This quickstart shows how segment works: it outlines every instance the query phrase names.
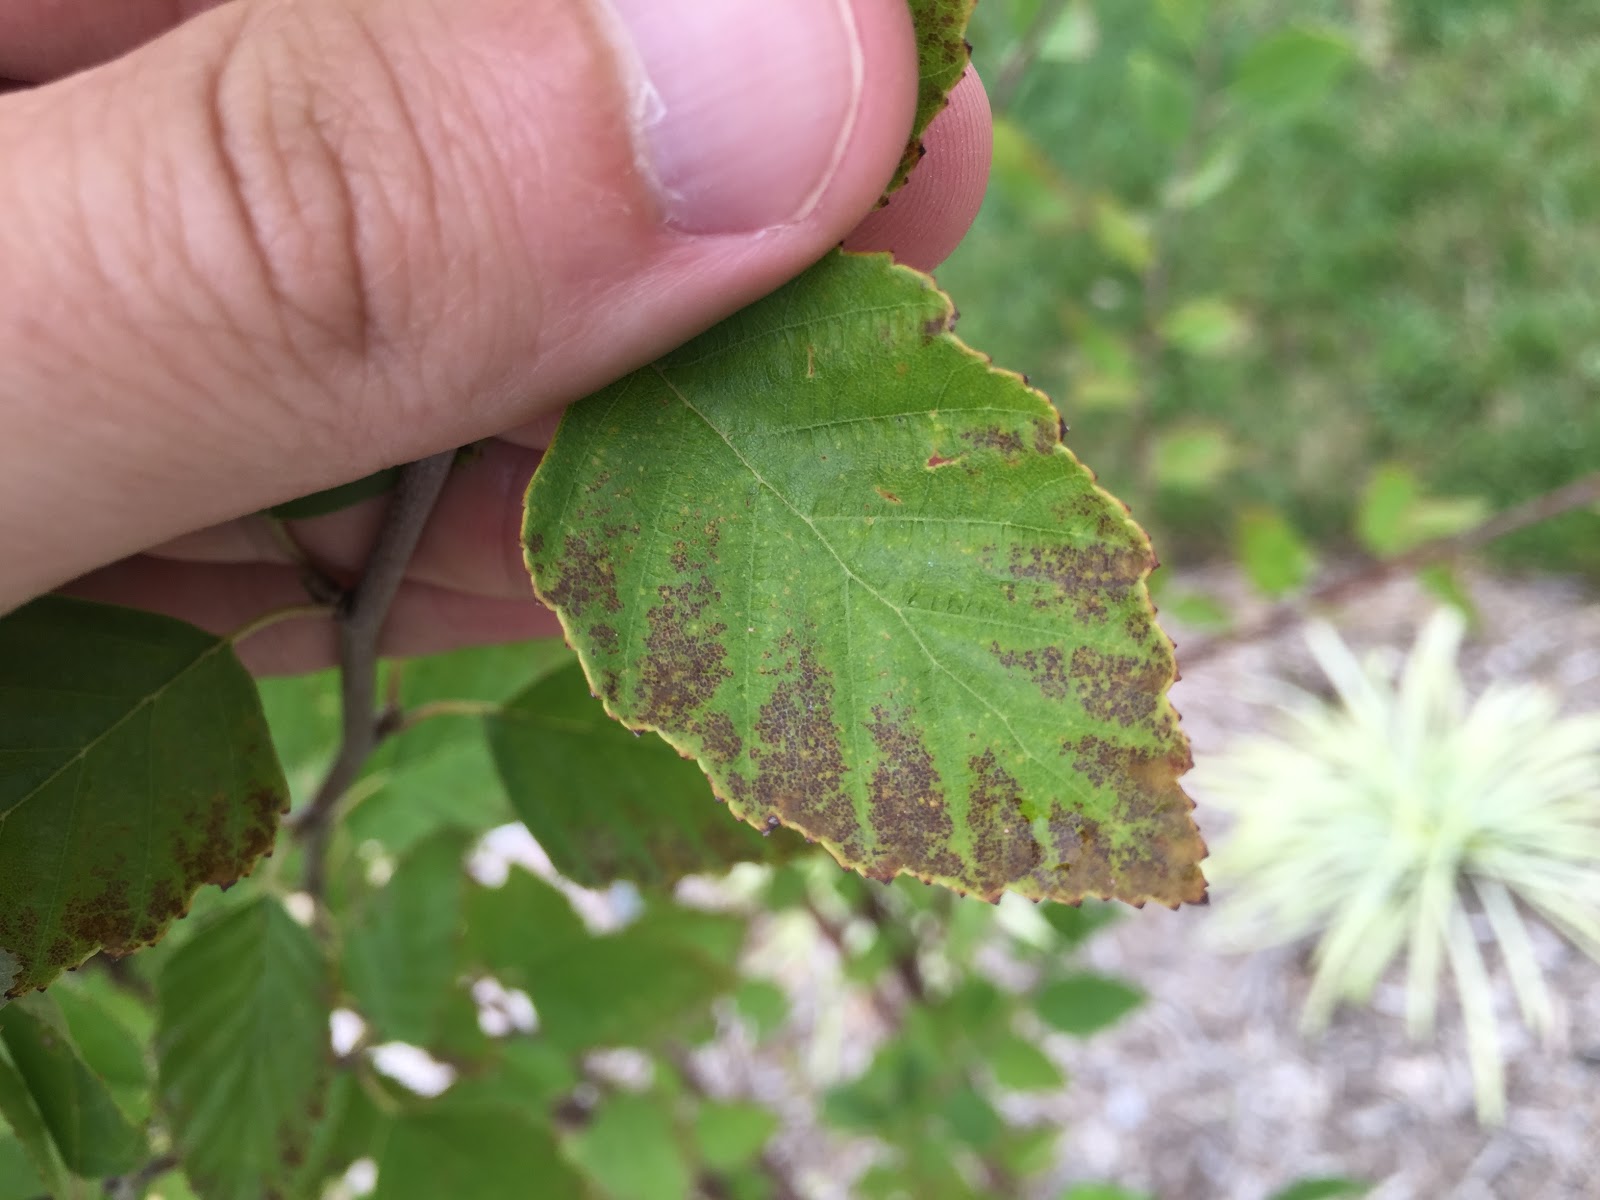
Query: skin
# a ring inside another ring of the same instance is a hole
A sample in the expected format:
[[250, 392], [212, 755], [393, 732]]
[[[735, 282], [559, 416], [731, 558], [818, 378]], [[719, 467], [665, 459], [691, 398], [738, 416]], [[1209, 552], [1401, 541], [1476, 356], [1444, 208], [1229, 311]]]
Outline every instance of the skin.
[[[990, 153], [987, 99], [970, 73], [927, 137], [928, 157], [887, 208], [874, 210], [908, 130], [917, 69], [904, 0], [854, 0], [864, 60], [859, 113], [822, 195], [800, 220], [761, 230], [710, 236], [673, 227], [639, 168], [614, 55], [575, 0], [480, 0], [433, 6], [401, 0], [13, 0], [0, 7], [0, 77], [20, 82], [0, 102], [0, 446], [0, 613], [50, 590], [164, 611], [222, 633], [306, 598], [289, 549], [258, 510], [409, 459], [489, 438], [480, 457], [453, 473], [392, 612], [384, 650], [408, 655], [559, 633], [554, 617], [532, 600], [517, 541], [521, 496], [564, 405], [633, 370], [781, 284], [840, 241], [931, 269], [957, 245], [981, 203]], [[287, 527], [294, 544], [327, 572], [347, 579], [359, 570], [382, 508], [378, 502]], [[305, 619], [274, 627], [243, 644], [246, 661], [258, 671], [310, 670], [334, 660], [329, 623]]]

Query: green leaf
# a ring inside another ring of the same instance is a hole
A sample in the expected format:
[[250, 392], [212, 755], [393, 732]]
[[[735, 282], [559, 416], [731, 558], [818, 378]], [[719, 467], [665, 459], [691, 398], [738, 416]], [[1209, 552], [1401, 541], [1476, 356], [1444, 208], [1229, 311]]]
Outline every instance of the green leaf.
[[694, 1138], [701, 1160], [714, 1171], [731, 1171], [756, 1160], [780, 1127], [778, 1116], [766, 1108], [750, 1102], [709, 1102], [702, 1105], [695, 1117]]
[[1163, 320], [1161, 327], [1162, 335], [1176, 348], [1194, 356], [1207, 358], [1222, 357], [1236, 352], [1248, 340], [1249, 326], [1243, 316], [1227, 301], [1214, 297], [1206, 297], [1189, 301], [1178, 307]]
[[104, 1081], [83, 1061], [53, 1000], [32, 994], [0, 1010], [0, 1039], [31, 1096], [66, 1168], [84, 1177], [115, 1175], [142, 1164], [149, 1148], [143, 1135], [119, 1109]]
[[746, 979], [739, 987], [734, 997], [735, 1006], [740, 1016], [750, 1023], [758, 1040], [764, 1040], [783, 1027], [789, 1019], [791, 1007], [788, 994], [776, 984], [764, 979]]
[[1148, 53], [1134, 52], [1128, 57], [1126, 66], [1134, 111], [1149, 131], [1163, 143], [1176, 144], [1183, 140], [1193, 121], [1194, 113], [1194, 85], [1189, 74], [1178, 70]]
[[226, 641], [161, 615], [48, 596], [0, 619], [0, 980], [10, 975], [5, 997], [43, 987], [99, 949], [121, 954], [158, 940], [203, 883], [232, 884], [271, 848], [288, 795], [252, 681]]
[[327, 489], [271, 507], [268, 511], [270, 515], [281, 520], [304, 520], [332, 514], [371, 498], [385, 494], [393, 488], [398, 475], [398, 468], [387, 468], [357, 480]]
[[593, 697], [581, 667], [576, 662], [545, 677], [509, 702], [499, 715], [487, 719], [489, 741], [500, 776], [513, 807], [560, 872], [582, 886], [600, 887], [619, 878], [664, 885], [691, 873], [723, 870], [740, 861], [780, 861], [804, 848], [800, 839], [786, 831], [768, 838], [735, 818], [717, 801], [702, 772], [658, 738], [640, 738], [608, 717], [601, 703]]
[[1143, 1003], [1144, 994], [1121, 979], [1087, 973], [1082, 973], [1056, 980], [1044, 986], [1035, 997], [1035, 1008], [1041, 1019], [1056, 1029], [1077, 1036], [1086, 1036], [1116, 1023]]
[[81, 1058], [90, 1071], [105, 1081], [123, 1111], [141, 1124], [150, 1114], [151, 1075], [141, 1040], [74, 976], [74, 986], [57, 986], [51, 993]]
[[1300, 589], [1308, 580], [1315, 566], [1315, 559], [1309, 547], [1285, 517], [1271, 509], [1256, 507], [1241, 513], [1237, 531], [1237, 553], [1243, 567], [1253, 586], [1269, 597], [1278, 598]]
[[1227, 432], [1219, 427], [1207, 425], [1189, 425], [1162, 431], [1156, 439], [1153, 461], [1154, 476], [1161, 487], [1190, 491], [1210, 491], [1233, 469], [1238, 457], [1237, 449]]
[[1324, 100], [1347, 72], [1355, 59], [1355, 48], [1345, 34], [1330, 28], [1301, 27], [1288, 29], [1258, 43], [1239, 64], [1230, 89], [1231, 96], [1241, 104], [1264, 115], [1279, 117], [1298, 115]]
[[572, 1158], [611, 1200], [688, 1200], [694, 1178], [667, 1107], [660, 1098], [621, 1093], [601, 1105], [591, 1124], [571, 1141]]
[[314, 940], [274, 899], [262, 897], [222, 915], [182, 946], [165, 967], [159, 982], [160, 1016], [156, 1045], [161, 1100], [193, 1187], [206, 1200], [253, 1200], [287, 1185], [310, 1143], [328, 1064], [328, 969]]
[[428, 1200], [534, 1196], [541, 1200], [590, 1200], [585, 1187], [561, 1156], [553, 1137], [536, 1115], [517, 1106], [457, 1103], [447, 1097], [443, 1102], [397, 1120], [383, 1145], [374, 1200]]
[[1053, 1090], [1063, 1085], [1065, 1076], [1057, 1065], [1041, 1050], [1030, 1041], [1014, 1033], [1006, 1032], [988, 1048], [986, 1057], [996, 1081], [1001, 1087], [1014, 1091], [1030, 1091]]
[[1428, 497], [1415, 475], [1409, 468], [1399, 464], [1386, 464], [1374, 471], [1363, 494], [1357, 517], [1357, 534], [1365, 548], [1381, 558], [1402, 554], [1433, 539], [1452, 536], [1473, 528], [1487, 518], [1490, 508], [1482, 499], [1471, 497]]
[[1062, 1194], [1059, 1200], [1153, 1200], [1147, 1194], [1133, 1192], [1111, 1184], [1089, 1183], [1075, 1185]]
[[503, 886], [496, 888], [471, 886], [467, 900], [468, 960], [514, 986], [523, 988], [550, 955], [569, 946], [591, 940], [591, 936], [565, 896], [552, 885], [518, 867], [512, 867]]
[[922, 157], [922, 137], [931, 123], [946, 106], [948, 93], [960, 79], [970, 60], [965, 33], [976, 0], [909, 0], [917, 36], [919, 61], [918, 96], [910, 142], [886, 190], [890, 194], [902, 186]]
[[649, 1046], [673, 1035], [703, 1015], [712, 1000], [732, 987], [737, 979], [730, 970], [681, 944], [627, 929], [614, 935], [556, 948], [532, 965], [524, 985], [538, 1012], [542, 1034], [558, 1047], [574, 1050], [603, 1046]]
[[650, 367], [570, 408], [529, 492], [525, 542], [537, 590], [560, 616], [606, 709], [630, 727], [655, 730], [702, 765], [735, 814], [761, 829], [784, 823], [823, 843], [841, 862], [882, 880], [903, 872], [990, 898], [1005, 890], [1068, 901], [1090, 894], [1173, 904], [1202, 897], [1201, 844], [1176, 777], [1189, 766], [1188, 749], [1165, 695], [1174, 673], [1169, 643], [1155, 626], [1144, 583], [1152, 563], [1147, 538], [1060, 443], [1056, 412], [1015, 376], [998, 372], [950, 335], [951, 305], [924, 277], [875, 256], [833, 255], [791, 285]]
[[1342, 1197], [1365, 1196], [1371, 1189], [1369, 1184], [1344, 1178], [1324, 1177], [1301, 1180], [1274, 1194], [1271, 1200], [1335, 1200]]
[[362, 1016], [369, 1022], [379, 1041], [400, 1041], [420, 1046], [431, 1046], [440, 1023], [446, 999], [455, 981], [457, 948], [463, 933], [464, 860], [468, 840], [458, 831], [446, 831], [423, 842], [401, 861], [385, 886], [368, 895], [349, 920], [345, 933], [344, 979]]
[[1206, 29], [1210, 16], [1211, 0], [1157, 0], [1157, 10], [1163, 22], [1182, 43], [1191, 47], [1199, 42]]
[[1040, 43], [1037, 57], [1042, 61], [1058, 63], [1080, 63], [1092, 58], [1101, 43], [1098, 20], [1091, 0], [1070, 0], [1051, 26]]
[[44, 1186], [51, 1197], [68, 1196], [72, 1187], [69, 1176], [27, 1085], [4, 1054], [0, 1052], [0, 1117], [14, 1139], [0, 1139], [0, 1195], [6, 1195], [5, 1188], [18, 1178], [24, 1186], [16, 1194], [17, 1200], [33, 1200], [39, 1186]]
[[1052, 905], [1041, 906], [1040, 912], [1062, 940], [1067, 949], [1075, 949], [1094, 934], [1114, 922], [1118, 917], [1118, 910], [1108, 905], [1086, 902], [1080, 906]]
[[322, 1196], [321, 1183], [346, 1171], [356, 1161], [374, 1152], [383, 1133], [386, 1119], [354, 1071], [342, 1071], [332, 1078], [303, 1161], [296, 1171], [297, 1182], [290, 1195]]

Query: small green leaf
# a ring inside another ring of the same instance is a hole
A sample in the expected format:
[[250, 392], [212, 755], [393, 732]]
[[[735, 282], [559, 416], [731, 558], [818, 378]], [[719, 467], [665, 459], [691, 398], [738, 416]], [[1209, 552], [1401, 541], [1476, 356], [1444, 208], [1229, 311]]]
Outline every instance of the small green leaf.
[[487, 721], [489, 741], [500, 776], [513, 807], [560, 872], [580, 885], [598, 887], [620, 878], [651, 884], [669, 884], [691, 873], [723, 870], [740, 861], [779, 861], [804, 848], [801, 839], [786, 831], [766, 837], [731, 815], [715, 797], [702, 772], [658, 738], [642, 738], [612, 720], [591, 693], [581, 667], [575, 662], [535, 683]]
[[1006, 1129], [1003, 1120], [990, 1102], [968, 1083], [958, 1086], [945, 1103], [942, 1114], [957, 1138], [981, 1152], [993, 1146]]
[[621, 1093], [602, 1104], [591, 1124], [571, 1141], [571, 1156], [610, 1200], [689, 1200], [694, 1177], [666, 1106], [659, 1098]]
[[1257, 507], [1245, 511], [1240, 517], [1237, 533], [1237, 552], [1249, 580], [1260, 591], [1271, 598], [1278, 598], [1300, 589], [1308, 580], [1315, 566], [1315, 559], [1310, 549], [1298, 533], [1280, 513], [1270, 509]]
[[1205, 31], [1210, 18], [1211, 0], [1157, 0], [1157, 10], [1164, 24], [1184, 44], [1192, 47], [1198, 43]]
[[702, 1105], [695, 1117], [695, 1143], [703, 1162], [714, 1171], [730, 1171], [754, 1161], [781, 1126], [777, 1115], [765, 1107], [749, 1102], [709, 1102]]
[[161, 615], [49, 596], [0, 618], [0, 974], [10, 975], [5, 997], [43, 987], [99, 949], [124, 954], [159, 939], [204, 883], [231, 885], [271, 848], [288, 796], [253, 683], [226, 641]]
[[447, 994], [454, 982], [457, 947], [463, 933], [464, 857], [468, 843], [461, 833], [447, 830], [424, 841], [401, 861], [386, 884], [366, 897], [349, 919], [345, 934], [344, 977], [358, 1008], [380, 1041], [399, 1041], [421, 1046], [431, 1045], [439, 1026]]
[[1162, 335], [1176, 348], [1194, 356], [1206, 358], [1222, 357], [1234, 353], [1245, 344], [1249, 336], [1249, 324], [1228, 301], [1214, 297], [1204, 297], [1189, 301], [1178, 307], [1163, 320], [1161, 327]]
[[1162, 431], [1156, 440], [1152, 465], [1156, 480], [1164, 488], [1188, 491], [1206, 491], [1215, 487], [1234, 467], [1238, 459], [1237, 447], [1224, 429], [1208, 425], [1189, 425]]
[[159, 980], [160, 1018], [156, 1044], [161, 1101], [170, 1121], [172, 1134], [196, 1191], [208, 1200], [253, 1200], [287, 1185], [310, 1143], [328, 1065], [328, 969], [311, 934], [293, 921], [274, 898], [262, 897], [222, 915], [186, 942], [167, 964]]
[[46, 1187], [49, 1197], [69, 1196], [72, 1184], [49, 1132], [26, 1084], [4, 1053], [0, 1051], [0, 1119], [15, 1138], [0, 1141], [0, 1196], [8, 1195], [6, 1189], [16, 1180], [23, 1186], [16, 1194], [16, 1200], [33, 1200], [40, 1186]]
[[1086, 901], [1081, 906], [1057, 905], [1043, 905], [1039, 910], [1045, 919], [1062, 939], [1068, 949], [1076, 948], [1094, 934], [1117, 920], [1118, 912], [1113, 906]]
[[1155, 258], [1155, 245], [1149, 220], [1129, 210], [1109, 197], [1102, 197], [1096, 205], [1093, 218], [1093, 229], [1095, 237], [1102, 250], [1109, 256], [1135, 272], [1142, 273], [1149, 269]]
[[1040, 42], [1037, 57], [1042, 61], [1068, 64], [1085, 62], [1094, 55], [1100, 44], [1099, 23], [1091, 0], [1070, 0]]
[[1147, 1194], [1130, 1191], [1112, 1184], [1096, 1183], [1074, 1185], [1063, 1193], [1059, 1200], [1153, 1200]]
[[1086, 1036], [1116, 1023], [1143, 1003], [1144, 994], [1120, 979], [1083, 972], [1057, 980], [1044, 986], [1035, 997], [1035, 1007], [1041, 1019], [1056, 1029], [1077, 1036]]
[[397, 1119], [384, 1142], [373, 1200], [475, 1200], [479, 1198], [536, 1196], [540, 1200], [590, 1200], [584, 1185], [563, 1159], [552, 1135], [536, 1114], [517, 1106], [455, 1102], [448, 1096], [438, 1104]]
[[1181, 142], [1192, 124], [1194, 112], [1194, 85], [1189, 72], [1180, 72], [1160, 59], [1141, 50], [1128, 55], [1126, 67], [1134, 112], [1154, 137], [1169, 145]]
[[1303, 27], [1287, 29], [1255, 45], [1238, 66], [1229, 93], [1239, 103], [1265, 116], [1286, 117], [1300, 114], [1324, 100], [1345, 75], [1355, 59], [1355, 49], [1348, 37], [1332, 28]]
[[1369, 1184], [1344, 1178], [1324, 1177], [1298, 1181], [1273, 1196], [1270, 1200], [1336, 1200], [1343, 1197], [1365, 1196], [1371, 1189]]
[[1172, 181], [1165, 190], [1165, 202], [1169, 207], [1180, 210], [1189, 210], [1201, 207], [1222, 194], [1238, 178], [1244, 155], [1239, 146], [1232, 142], [1224, 142], [1212, 150], [1201, 163], [1190, 172]]
[[0, 1011], [0, 1039], [27, 1088], [66, 1168], [84, 1177], [116, 1175], [142, 1164], [149, 1147], [144, 1136], [119, 1109], [103, 1079], [84, 1062], [54, 1001], [34, 994], [18, 1000]]
[[1446, 564], [1435, 564], [1419, 570], [1417, 574], [1419, 583], [1440, 602], [1459, 611], [1472, 624], [1479, 619], [1478, 609], [1469, 589], [1458, 573]]
[[1387, 464], [1375, 470], [1364, 491], [1357, 517], [1357, 535], [1366, 548], [1378, 557], [1394, 557], [1434, 539], [1459, 534], [1480, 524], [1489, 514], [1489, 506], [1481, 499], [1470, 497], [1431, 497], [1426, 495], [1413, 471], [1401, 464]]
[[764, 1040], [783, 1027], [789, 1019], [791, 1006], [788, 994], [776, 984], [764, 979], [746, 979], [735, 994], [734, 1001], [738, 1014], [751, 1024], [758, 1040]]
[[632, 728], [654, 730], [700, 763], [733, 813], [760, 829], [785, 824], [819, 841], [841, 862], [884, 881], [902, 872], [990, 899], [1007, 890], [1068, 901], [1090, 894], [1174, 904], [1202, 897], [1201, 843], [1177, 777], [1189, 767], [1188, 749], [1165, 694], [1174, 674], [1169, 643], [1153, 623], [1145, 582], [1152, 562], [1147, 538], [1061, 444], [1057, 413], [1015, 376], [998, 372], [950, 335], [951, 305], [924, 277], [874, 256], [834, 254], [793, 283], [662, 360], [569, 409], [528, 493], [525, 544], [537, 591], [557, 611], [606, 710]]
[[390, 491], [394, 487], [399, 468], [387, 468], [357, 480], [330, 488], [274, 506], [267, 511], [280, 520], [305, 520], [334, 513]]
[[986, 1058], [997, 1083], [1008, 1090], [1025, 1092], [1057, 1089], [1064, 1083], [1065, 1077], [1059, 1067], [1041, 1050], [1030, 1041], [1014, 1033], [1006, 1032], [987, 1049]]

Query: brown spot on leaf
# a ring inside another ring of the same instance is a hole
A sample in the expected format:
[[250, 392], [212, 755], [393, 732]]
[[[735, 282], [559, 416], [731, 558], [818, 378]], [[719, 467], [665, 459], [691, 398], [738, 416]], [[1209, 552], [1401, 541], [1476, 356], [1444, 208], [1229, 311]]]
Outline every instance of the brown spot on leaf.
[[889, 502], [897, 505], [902, 504], [902, 499], [892, 492], [882, 488], [876, 488], [875, 490], [880, 497]]
[[648, 613], [647, 655], [639, 662], [639, 681], [636, 688], [637, 718], [661, 730], [693, 730], [701, 711], [710, 704], [719, 686], [733, 675], [726, 664], [727, 651], [719, 639], [726, 631], [725, 623], [704, 624], [704, 614], [709, 604], [720, 597], [708, 578], [671, 587], [661, 586], [656, 590], [662, 602]]
[[1070, 673], [1079, 700], [1088, 716], [1097, 721], [1115, 722], [1125, 728], [1148, 724], [1159, 708], [1170, 674], [1164, 660], [1106, 653], [1085, 645], [1073, 651]]
[[615, 572], [608, 550], [597, 548], [588, 536], [580, 533], [566, 535], [563, 555], [558, 565], [562, 574], [547, 587], [545, 594], [550, 604], [573, 618], [581, 618], [588, 607], [595, 605], [610, 613], [621, 612], [622, 606], [617, 594]]
[[1012, 670], [1025, 670], [1047, 699], [1064, 700], [1069, 694], [1069, 684], [1064, 653], [1060, 647], [1048, 646], [1039, 650], [1015, 651], [1003, 650], [998, 642], [991, 642], [991, 652], [1003, 667]]
[[1019, 782], [1002, 767], [992, 749], [968, 759], [972, 777], [969, 805], [968, 825], [972, 835], [978, 890], [994, 900], [1005, 887], [1025, 878], [1040, 862], [1042, 851], [1032, 832], [1024, 811], [1023, 798]]
[[1024, 448], [1022, 437], [1014, 431], [1003, 430], [996, 425], [983, 430], [971, 431], [963, 434], [963, 439], [975, 447], [995, 450], [1009, 458], [1013, 458], [1021, 454]]
[[530, 555], [537, 556], [543, 553], [545, 546], [545, 539], [543, 534], [539, 533], [534, 533], [527, 539], [526, 548]]
[[599, 647], [602, 652], [615, 655], [619, 648], [619, 636], [616, 630], [608, 624], [601, 623], [591, 626], [588, 631], [591, 638]]
[[832, 675], [816, 661], [809, 648], [800, 648], [794, 680], [787, 686], [780, 685], [770, 700], [761, 707], [754, 731], [760, 744], [749, 751], [757, 769], [750, 796], [756, 810], [775, 811], [806, 834], [837, 843], [848, 857], [859, 860], [864, 854], [855, 809], [843, 785], [846, 772], [839, 729], [834, 716]]
[[908, 721], [908, 715], [895, 720], [881, 707], [873, 707], [874, 721], [867, 725], [881, 758], [870, 779], [871, 822], [880, 850], [885, 857], [884, 868], [892, 878], [896, 867], [906, 867], [918, 873], [950, 878], [962, 874], [962, 864], [950, 846], [954, 829], [940, 776], [919, 732]]
[[936, 452], [931, 454], [926, 463], [926, 467], [930, 470], [953, 464], [960, 460], [957, 458], [945, 457]]
[[707, 715], [699, 724], [699, 732], [708, 755], [715, 761], [726, 764], [738, 758], [743, 748], [743, 740], [738, 734], [730, 717], [723, 712], [715, 712]]
[[1151, 560], [1147, 549], [1125, 540], [1118, 545], [1017, 545], [1010, 548], [1009, 572], [1015, 579], [1028, 581], [1053, 590], [1033, 600], [1034, 608], [1044, 610], [1071, 605], [1084, 620], [1104, 617], [1107, 601], [1122, 602], [1143, 578]]

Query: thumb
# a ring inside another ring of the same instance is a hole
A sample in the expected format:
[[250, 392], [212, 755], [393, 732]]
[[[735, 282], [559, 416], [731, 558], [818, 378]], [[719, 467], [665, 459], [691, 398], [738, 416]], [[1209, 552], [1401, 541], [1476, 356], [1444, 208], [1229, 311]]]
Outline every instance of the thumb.
[[198, 527], [513, 427], [637, 367], [800, 272], [868, 212], [894, 166], [910, 125], [917, 66], [905, 0], [463, 0], [447, 5], [391, 0], [236, 0], [107, 65], [0, 103], [0, 419], [0, 610], [96, 566]]

